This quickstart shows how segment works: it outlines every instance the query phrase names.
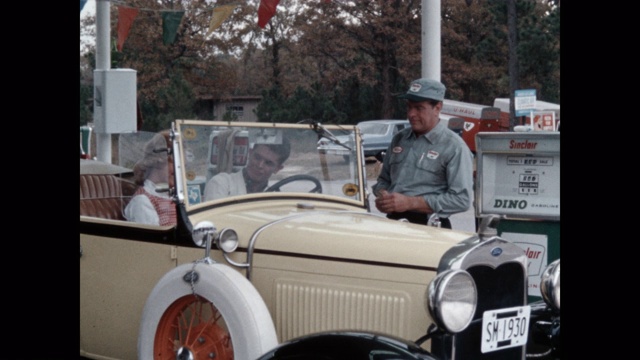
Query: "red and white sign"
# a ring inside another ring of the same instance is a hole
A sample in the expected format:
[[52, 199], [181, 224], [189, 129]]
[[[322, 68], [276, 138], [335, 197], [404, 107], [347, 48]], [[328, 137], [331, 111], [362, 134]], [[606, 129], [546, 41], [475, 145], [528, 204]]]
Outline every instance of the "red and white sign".
[[531, 113], [532, 125], [534, 131], [556, 131], [555, 111], [535, 111]]

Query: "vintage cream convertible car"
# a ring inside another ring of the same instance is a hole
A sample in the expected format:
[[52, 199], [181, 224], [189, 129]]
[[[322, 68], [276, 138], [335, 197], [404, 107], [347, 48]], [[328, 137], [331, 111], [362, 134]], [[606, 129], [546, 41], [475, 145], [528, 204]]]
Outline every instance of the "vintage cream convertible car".
[[[150, 225], [125, 220], [123, 212], [135, 190], [136, 164], [151, 133], [118, 134], [113, 164], [81, 159], [80, 174], [80, 357], [96, 359], [237, 359], [278, 358], [276, 349], [313, 339], [328, 337], [322, 351], [344, 351], [351, 346], [343, 338], [359, 339], [387, 346], [367, 350], [368, 359], [525, 359], [531, 306], [527, 305], [527, 260], [521, 248], [495, 235], [495, 218], [484, 218], [478, 234], [391, 220], [370, 211], [366, 171], [358, 129], [354, 126], [325, 125], [315, 122], [288, 124], [178, 120], [173, 123], [167, 147], [154, 148], [152, 152], [168, 156], [175, 176], [162, 190], [171, 196], [177, 213], [176, 225]], [[205, 199], [205, 186], [215, 174], [239, 172], [247, 165], [256, 144], [278, 144], [290, 140], [291, 152], [282, 169], [273, 175], [266, 192], [232, 195], [212, 200]], [[353, 135], [357, 140], [346, 163], [342, 157], [319, 152], [318, 140]], [[399, 350], [392, 356], [389, 347]], [[286, 355], [280, 358], [305, 358]], [[557, 301], [559, 309], [559, 279]]]

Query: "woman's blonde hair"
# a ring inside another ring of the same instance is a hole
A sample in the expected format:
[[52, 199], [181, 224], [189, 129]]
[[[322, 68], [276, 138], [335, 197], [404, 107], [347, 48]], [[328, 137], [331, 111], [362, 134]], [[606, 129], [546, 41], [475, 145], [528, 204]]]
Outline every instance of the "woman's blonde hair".
[[168, 162], [168, 148], [170, 147], [169, 134], [169, 130], [164, 130], [154, 135], [152, 139], [145, 144], [143, 152], [143, 158], [136, 163], [133, 170], [134, 172], [134, 181], [139, 185], [143, 185], [146, 178], [147, 179], [151, 171], [156, 168], [162, 167]]

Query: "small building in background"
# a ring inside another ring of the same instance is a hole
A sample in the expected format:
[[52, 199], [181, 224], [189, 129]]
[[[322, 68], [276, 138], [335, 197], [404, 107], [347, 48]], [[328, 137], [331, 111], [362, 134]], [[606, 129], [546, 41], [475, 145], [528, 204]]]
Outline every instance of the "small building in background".
[[199, 118], [219, 121], [222, 120], [228, 120], [246, 122], [257, 122], [258, 120], [255, 110], [263, 97], [250, 95], [248, 96], [236, 96], [228, 98], [223, 98], [203, 97], [198, 100], [198, 108], [200, 109], [198, 113]]

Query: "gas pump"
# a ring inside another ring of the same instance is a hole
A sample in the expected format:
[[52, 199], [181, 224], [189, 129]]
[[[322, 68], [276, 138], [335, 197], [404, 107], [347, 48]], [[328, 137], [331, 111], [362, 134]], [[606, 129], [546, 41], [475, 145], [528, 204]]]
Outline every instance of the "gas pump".
[[477, 155], [477, 168], [475, 209], [477, 217], [481, 218], [491, 214], [497, 214], [503, 217], [497, 228], [498, 234], [522, 247], [528, 258], [528, 293], [530, 302], [541, 299], [540, 284], [540, 276], [546, 265], [560, 257], [560, 133], [556, 131], [532, 131], [527, 133], [511, 132], [485, 132], [476, 134]]

